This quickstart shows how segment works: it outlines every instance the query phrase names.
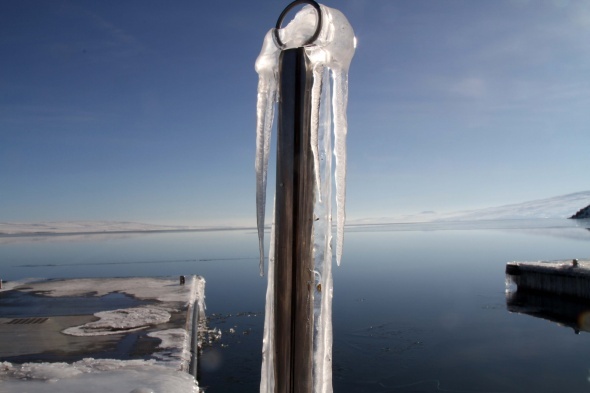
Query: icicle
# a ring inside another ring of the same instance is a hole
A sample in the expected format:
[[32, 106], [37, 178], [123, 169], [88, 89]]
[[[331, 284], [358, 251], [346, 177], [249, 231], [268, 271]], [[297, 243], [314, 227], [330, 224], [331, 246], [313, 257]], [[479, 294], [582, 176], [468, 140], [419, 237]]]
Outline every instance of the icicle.
[[331, 140], [332, 120], [332, 113], [330, 103], [330, 87], [329, 70], [325, 69], [320, 78], [322, 88], [321, 95], [318, 144], [319, 150], [319, 166], [320, 192], [323, 197], [322, 199], [316, 198], [314, 213], [318, 220], [314, 222], [314, 263], [320, 277], [320, 283], [314, 297], [314, 325], [315, 329], [314, 346], [314, 393], [332, 393], [332, 328], [331, 315], [332, 293], [332, 278], [331, 269], [332, 263], [331, 238], [332, 226], [331, 207], [332, 199], [331, 195], [332, 185], [332, 144]]
[[268, 165], [268, 161], [270, 149], [270, 143], [275, 104], [277, 99], [277, 77], [276, 64], [278, 60], [279, 51], [274, 42], [271, 32], [268, 32], [265, 38], [261, 52], [256, 62], [255, 68], [259, 76], [257, 106], [256, 149], [255, 167], [256, 171], [256, 190], [257, 224], [259, 243], [260, 262], [259, 265], [260, 275], [264, 276], [264, 229], [266, 198], [266, 192]]
[[275, 224], [273, 219], [271, 230], [271, 236], [269, 250], [269, 257], [265, 311], [265, 316], [263, 338], [263, 348], [262, 352], [263, 356], [261, 374], [260, 392], [274, 393], [275, 389], [274, 358], [274, 295], [274, 282], [275, 260], [274, 256], [275, 242]]
[[[340, 11], [321, 5], [324, 25], [315, 45], [307, 47], [306, 52], [310, 61], [315, 68], [321, 65], [330, 68], [334, 87], [331, 105], [333, 109], [335, 144], [334, 154], [336, 158], [336, 166], [335, 170], [336, 180], [337, 239], [336, 258], [339, 266], [342, 255], [344, 226], [345, 222], [346, 166], [346, 145], [347, 123], [346, 112], [348, 88], [348, 70], [355, 51], [356, 41], [353, 30], [346, 18]], [[314, 74], [314, 88], [316, 83]], [[324, 84], [330, 82], [325, 80]], [[320, 198], [324, 197], [323, 193]]]
[[336, 185], [337, 231], [337, 243], [336, 256], [337, 264], [340, 265], [342, 253], [345, 216], [346, 178], [346, 149], [347, 121], [346, 112], [348, 93], [348, 81], [347, 74], [337, 69], [333, 71], [334, 90], [333, 97], [334, 120], [335, 147], [334, 151], [336, 163]]
[[313, 69], [313, 82], [311, 94], [311, 106], [310, 137], [310, 141], [314, 162], [314, 170], [316, 189], [316, 193], [318, 197], [318, 201], [322, 202], [322, 197], [320, 189], [320, 164], [318, 148], [318, 137], [320, 106], [320, 102], [322, 87], [322, 79], [325, 68], [323, 64], [318, 64]]

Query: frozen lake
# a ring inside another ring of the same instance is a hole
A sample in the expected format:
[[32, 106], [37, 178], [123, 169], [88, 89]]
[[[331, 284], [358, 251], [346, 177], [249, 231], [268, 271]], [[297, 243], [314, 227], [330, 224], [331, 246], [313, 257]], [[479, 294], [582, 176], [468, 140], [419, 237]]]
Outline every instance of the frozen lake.
[[[590, 223], [567, 220], [511, 220], [464, 223], [437, 223], [384, 225], [346, 228], [342, 267], [334, 267], [334, 388], [336, 392], [550, 392], [561, 391], [580, 392], [590, 390], [590, 334], [582, 331], [578, 336], [571, 329], [543, 319], [507, 312], [504, 269], [506, 262], [584, 258], [590, 257]], [[200, 385], [212, 392], [253, 392], [258, 390], [261, 359], [261, 342], [266, 281], [258, 276], [257, 236], [255, 230], [143, 234], [27, 237], [0, 237], [0, 277], [4, 280], [17, 280], [29, 277], [50, 278], [126, 276], [161, 276], [196, 274], [205, 276], [207, 313], [211, 326], [222, 329], [223, 337], [204, 352], [200, 372]]]

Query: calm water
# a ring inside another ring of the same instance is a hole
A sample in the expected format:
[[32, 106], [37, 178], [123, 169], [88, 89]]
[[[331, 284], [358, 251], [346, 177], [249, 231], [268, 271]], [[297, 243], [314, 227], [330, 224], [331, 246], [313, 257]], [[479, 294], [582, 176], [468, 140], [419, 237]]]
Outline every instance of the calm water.
[[[338, 392], [590, 392], [590, 334], [583, 331], [577, 336], [572, 329], [545, 319], [507, 311], [504, 270], [506, 262], [516, 260], [552, 260], [590, 257], [590, 223], [576, 223], [570, 220], [517, 220], [474, 223], [420, 224], [356, 227], [348, 228], [345, 237], [345, 252], [342, 266], [334, 269], [334, 388]], [[200, 372], [200, 382], [210, 392], [254, 392], [258, 390], [264, 302], [266, 282], [258, 276], [256, 231], [215, 231], [208, 232], [15, 238], [0, 238], [0, 277], [6, 281], [30, 277], [56, 278], [61, 277], [148, 276], [199, 274], [207, 279], [206, 300], [210, 326], [223, 330], [222, 339], [204, 351]]]

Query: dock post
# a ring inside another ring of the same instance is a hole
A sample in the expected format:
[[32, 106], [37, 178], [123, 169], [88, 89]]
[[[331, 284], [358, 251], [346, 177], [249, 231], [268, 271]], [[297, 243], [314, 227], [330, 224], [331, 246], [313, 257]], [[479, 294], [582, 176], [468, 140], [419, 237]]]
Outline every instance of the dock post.
[[313, 279], [312, 238], [314, 186], [313, 158], [310, 145], [311, 93], [313, 76], [303, 47], [282, 51], [279, 64], [279, 110], [277, 148], [276, 193], [275, 221], [276, 229], [275, 252], [275, 376], [275, 393], [308, 393], [312, 391], [313, 311]]

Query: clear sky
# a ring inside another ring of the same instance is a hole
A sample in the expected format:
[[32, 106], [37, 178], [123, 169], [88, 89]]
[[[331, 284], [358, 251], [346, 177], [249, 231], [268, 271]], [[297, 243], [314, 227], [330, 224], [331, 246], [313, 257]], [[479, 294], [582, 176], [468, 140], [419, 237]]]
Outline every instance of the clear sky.
[[[0, 2], [0, 221], [111, 220], [200, 225], [255, 225], [255, 109], [257, 77], [253, 67], [264, 37], [288, 2], [272, 1], [47, 1], [7, 0]], [[589, 189], [590, 147], [590, 2], [585, 0], [491, 1], [455, 0], [350, 0], [323, 2], [344, 12], [355, 30], [359, 43], [350, 71], [347, 210], [349, 219], [485, 207], [559, 195]]]

